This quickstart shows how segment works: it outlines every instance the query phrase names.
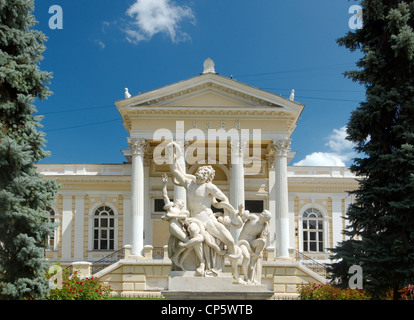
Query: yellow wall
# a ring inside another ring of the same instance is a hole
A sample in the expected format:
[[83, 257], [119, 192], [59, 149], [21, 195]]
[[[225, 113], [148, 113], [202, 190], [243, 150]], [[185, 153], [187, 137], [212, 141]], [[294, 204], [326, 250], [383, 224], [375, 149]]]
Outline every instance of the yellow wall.
[[160, 221], [154, 220], [153, 223], [153, 247], [162, 247], [168, 244], [168, 240], [170, 236], [169, 227], [169, 226], [168, 222], [164, 221]]

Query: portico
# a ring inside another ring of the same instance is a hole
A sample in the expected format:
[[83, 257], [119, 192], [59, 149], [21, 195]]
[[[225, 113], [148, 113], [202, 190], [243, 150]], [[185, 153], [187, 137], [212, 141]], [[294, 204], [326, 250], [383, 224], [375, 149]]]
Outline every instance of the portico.
[[[259, 204], [260, 209], [268, 209], [272, 214], [272, 221], [268, 247], [274, 247], [276, 257], [285, 258], [289, 256], [289, 247], [293, 247], [290, 234], [293, 230], [289, 217], [289, 206], [287, 165], [290, 158], [290, 137], [304, 106], [293, 101], [219, 75], [209, 66], [201, 75], [162, 88], [137, 95], [115, 102], [129, 135], [128, 140], [130, 148], [123, 153], [131, 160], [131, 230], [129, 234], [132, 255], [142, 256], [145, 244], [162, 243], [165, 239], [162, 234], [154, 234], [155, 224], [159, 227], [161, 222], [150, 215], [149, 202], [156, 201], [161, 185], [161, 175], [168, 172], [168, 165], [164, 148], [169, 141], [176, 141], [185, 152], [179, 159], [182, 168], [192, 174], [199, 165], [210, 164], [216, 171], [215, 183], [226, 193], [232, 205], [236, 208], [241, 204], [250, 210], [259, 210], [253, 204]], [[182, 187], [170, 185], [171, 198], [186, 200], [186, 194]], [[237, 239], [237, 231], [233, 236]]]

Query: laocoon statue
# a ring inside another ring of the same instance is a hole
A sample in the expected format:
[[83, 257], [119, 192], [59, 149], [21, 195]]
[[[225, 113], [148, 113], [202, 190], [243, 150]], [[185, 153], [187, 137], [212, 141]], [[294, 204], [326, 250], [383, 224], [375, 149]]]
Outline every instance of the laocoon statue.
[[[213, 182], [215, 171], [211, 166], [200, 166], [194, 175], [184, 173], [177, 160], [183, 154], [178, 144], [172, 141], [166, 145], [166, 155], [169, 160], [170, 173], [174, 184], [185, 188], [187, 193], [187, 205], [188, 211], [184, 209], [184, 203], [182, 199], [177, 199], [174, 203], [170, 202], [167, 193], [168, 176], [163, 174], [163, 195], [166, 213], [162, 219], [169, 221], [171, 235], [168, 244], [168, 254], [172, 261], [172, 270], [195, 271], [197, 276], [217, 276], [224, 267], [225, 258], [230, 259], [234, 279], [240, 283], [260, 283], [260, 279], [256, 279], [259, 272], [254, 271], [257, 266], [257, 260], [261, 256], [267, 240], [269, 226], [270, 214], [267, 210], [258, 215], [243, 210], [243, 204], [237, 210], [233, 207], [226, 196]], [[238, 242], [236, 244], [228, 227], [242, 228]], [[241, 258], [244, 279], [240, 278], [237, 269], [237, 261]], [[211, 210], [212, 206], [223, 211], [215, 213]]]

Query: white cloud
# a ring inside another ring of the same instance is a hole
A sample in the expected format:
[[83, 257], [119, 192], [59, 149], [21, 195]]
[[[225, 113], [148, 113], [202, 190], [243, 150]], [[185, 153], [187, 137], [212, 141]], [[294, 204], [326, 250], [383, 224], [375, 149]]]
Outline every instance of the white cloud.
[[104, 44], [101, 40], [97, 39], [96, 41], [95, 39], [95, 42], [102, 50], [106, 47], [105, 42]]
[[346, 126], [343, 127], [339, 129], [334, 129], [332, 134], [329, 136], [329, 140], [326, 146], [329, 146], [332, 151], [337, 153], [341, 153], [345, 151], [351, 150], [354, 146], [354, 144], [350, 141], [345, 139], [347, 135], [346, 130]]
[[158, 33], [163, 33], [168, 35], [173, 42], [178, 42], [190, 39], [190, 35], [180, 30], [180, 23], [185, 19], [189, 19], [191, 23], [195, 23], [195, 17], [192, 10], [187, 6], [179, 6], [170, 0], [137, 0], [125, 13], [134, 20], [129, 25], [124, 31], [128, 41], [135, 44], [141, 41], [148, 40]]
[[110, 26], [112, 23], [108, 21], [103, 21], [102, 24], [102, 32], [105, 33], [106, 33], [106, 28]]
[[328, 137], [328, 141], [325, 145], [330, 148], [330, 152], [314, 152], [308, 155], [303, 159], [295, 163], [294, 162], [294, 166], [347, 166], [349, 161], [355, 156], [355, 152], [353, 150], [354, 144], [350, 141], [346, 140], [346, 127], [343, 127], [339, 129], [334, 129], [332, 134]]
[[346, 165], [342, 158], [336, 154], [332, 153], [324, 152], [315, 152], [309, 155], [308, 155], [302, 160], [294, 164], [294, 166], [346, 166]]

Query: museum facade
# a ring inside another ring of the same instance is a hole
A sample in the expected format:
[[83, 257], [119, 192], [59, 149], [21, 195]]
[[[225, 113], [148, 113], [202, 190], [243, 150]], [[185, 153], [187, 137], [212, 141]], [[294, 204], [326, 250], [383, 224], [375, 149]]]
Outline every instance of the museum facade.
[[[131, 97], [126, 90], [125, 99], [115, 103], [122, 117], [128, 136], [129, 149], [122, 151], [127, 161], [117, 164], [40, 164], [37, 169], [47, 179], [56, 179], [60, 186], [53, 206], [48, 208], [52, 218], [59, 223], [54, 235], [49, 240], [50, 249], [45, 253], [48, 259], [66, 264], [77, 261], [95, 262], [128, 245], [132, 256], [143, 256], [146, 248], [151, 248], [152, 259], [162, 259], [169, 237], [168, 222], [163, 220], [162, 175], [170, 172], [164, 146], [174, 140], [184, 151], [179, 161], [185, 174], [194, 174], [200, 165], [210, 165], [215, 171], [214, 183], [225, 193], [234, 208], [244, 205], [245, 209], [253, 213], [269, 210], [272, 215], [266, 252], [273, 257], [283, 259], [291, 258], [293, 253], [299, 253], [320, 262], [329, 262], [330, 249], [344, 239], [345, 217], [348, 206], [353, 200], [348, 192], [359, 187], [356, 178], [346, 167], [309, 167], [288, 165], [295, 154], [290, 150], [291, 137], [304, 106], [294, 100], [293, 95], [288, 99], [216, 74], [212, 60], [205, 61], [203, 73], [192, 78]], [[169, 181], [168, 192], [170, 199], [187, 199], [185, 190]]]

